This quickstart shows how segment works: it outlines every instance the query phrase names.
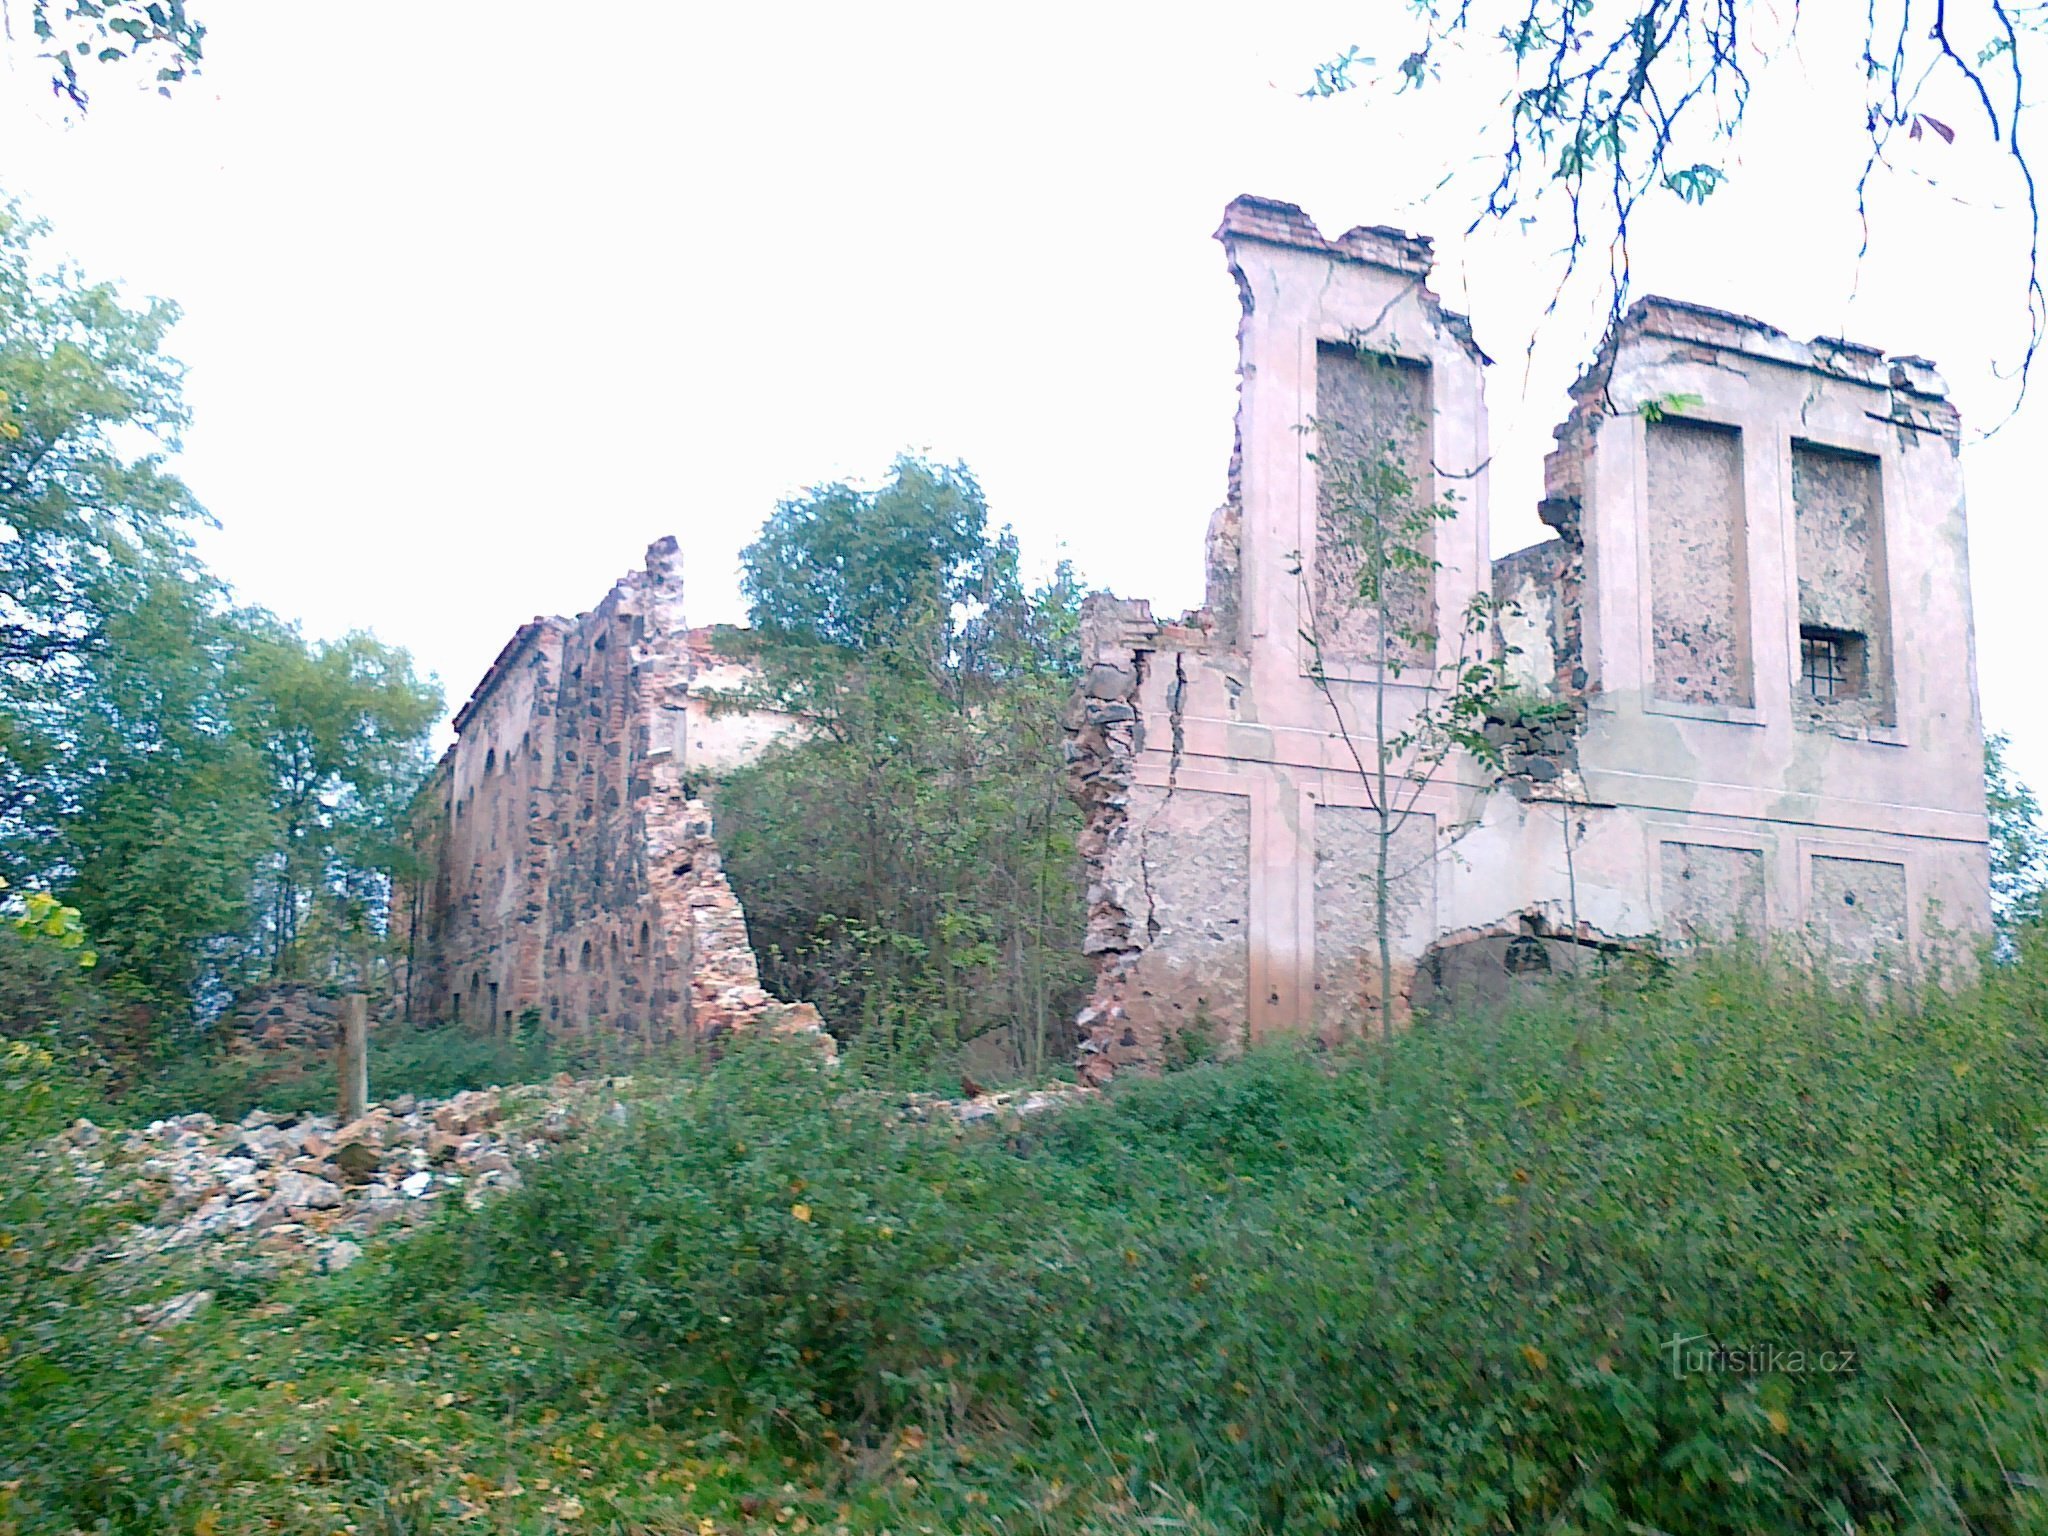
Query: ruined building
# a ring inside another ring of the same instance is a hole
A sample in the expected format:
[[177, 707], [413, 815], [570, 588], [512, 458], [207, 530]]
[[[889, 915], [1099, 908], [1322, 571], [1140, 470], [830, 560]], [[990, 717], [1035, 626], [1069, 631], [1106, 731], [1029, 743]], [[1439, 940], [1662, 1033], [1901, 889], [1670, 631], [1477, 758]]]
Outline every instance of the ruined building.
[[[1085, 678], [1068, 723], [1075, 789], [1086, 810], [1095, 995], [1082, 1020], [1092, 1075], [1155, 1059], [1176, 1030], [1201, 1027], [1228, 1041], [1309, 1029], [1333, 1036], [1372, 1027], [1378, 1010], [1375, 867], [1384, 835], [1397, 1005], [1515, 971], [1570, 968], [1593, 947], [1642, 938], [1765, 937], [1832, 959], [1913, 967], [1967, 955], [1988, 926], [1987, 833], [1956, 414], [1930, 364], [1839, 340], [1796, 341], [1757, 321], [1656, 298], [1634, 305], [1580, 381], [1548, 462], [1541, 516], [1555, 538], [1490, 560], [1485, 355], [1430, 290], [1430, 242], [1377, 227], [1326, 239], [1297, 207], [1241, 197], [1218, 230], [1241, 297], [1239, 412], [1226, 501], [1209, 524], [1206, 606], [1167, 622], [1142, 601], [1092, 598], [1084, 619]], [[1413, 791], [1414, 815], [1384, 826], [1372, 810], [1373, 720], [1397, 738], [1456, 649], [1468, 601], [1487, 592], [1512, 602], [1497, 623], [1519, 689], [1490, 722], [1506, 774], [1461, 751]], [[1391, 443], [1422, 501], [1451, 496], [1457, 512], [1426, 535], [1433, 569], [1404, 573], [1392, 600], [1403, 632], [1435, 632], [1417, 655], [1358, 609], [1355, 553], [1333, 530], [1327, 470], [1345, 441]]]
[[[1292, 205], [1240, 198], [1218, 231], [1242, 301], [1239, 411], [1226, 500], [1209, 525], [1206, 605], [1170, 622], [1139, 601], [1093, 597], [1083, 615], [1084, 674], [1068, 718], [1071, 780], [1085, 811], [1094, 995], [1081, 1020], [1088, 1076], [1157, 1061], [1174, 1035], [1194, 1028], [1225, 1045], [1288, 1030], [1341, 1036], [1379, 1023], [1378, 891], [1384, 854], [1395, 1011], [1518, 973], [1567, 970], [1618, 945], [1742, 936], [1800, 947], [1822, 963], [1874, 962], [1913, 971], [1968, 958], [1988, 925], [1987, 835], [1956, 414], [1929, 364], [1833, 339], [1800, 343], [1759, 322], [1655, 298], [1633, 307], [1580, 380], [1546, 469], [1545, 543], [1490, 560], [1485, 355], [1431, 291], [1428, 241], [1368, 227], [1328, 240]], [[419, 802], [428, 875], [405, 912], [411, 1013], [504, 1032], [531, 1008], [559, 1035], [587, 1027], [655, 1042], [757, 1026], [816, 1030], [816, 1012], [766, 996], [696, 787], [753, 755], [790, 722], [710, 706], [744, 676], [683, 620], [677, 545], [666, 539], [589, 614], [522, 626], [456, 717], [457, 738]], [[1375, 724], [1398, 741], [1471, 633], [1464, 616], [1483, 595], [1501, 600], [1475, 641], [1505, 656], [1517, 686], [1484, 723], [1504, 762], [1457, 750], [1398, 795], [1408, 814], [1384, 823], [1374, 810]], [[1341, 467], [1379, 453], [1414, 500], [1455, 509], [1421, 535], [1428, 563], [1388, 583], [1389, 633], [1358, 599], [1359, 546], [1340, 518]]]
[[643, 571], [625, 577], [593, 611], [573, 619], [538, 618], [518, 629], [455, 718], [456, 738], [419, 798], [416, 837], [426, 874], [396, 920], [410, 952], [405, 988], [410, 1015], [510, 1034], [528, 1009], [537, 1010], [550, 1033], [572, 1037], [592, 1027], [645, 1044], [701, 1038], [737, 1028], [819, 1029], [814, 1008], [775, 1001], [762, 990], [742, 911], [722, 872], [708, 808], [694, 793], [704, 780], [748, 760], [789, 723], [773, 714], [716, 711], [710, 696], [743, 684], [742, 669], [716, 653], [706, 632], [685, 627], [677, 541], [668, 537], [649, 547]]

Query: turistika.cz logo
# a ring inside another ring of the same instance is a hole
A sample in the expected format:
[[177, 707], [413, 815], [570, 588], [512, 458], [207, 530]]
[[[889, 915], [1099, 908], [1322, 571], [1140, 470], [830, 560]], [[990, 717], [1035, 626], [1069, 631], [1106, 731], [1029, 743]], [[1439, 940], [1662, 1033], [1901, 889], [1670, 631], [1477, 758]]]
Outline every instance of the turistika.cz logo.
[[1817, 1347], [1777, 1343], [1740, 1346], [1727, 1344], [1708, 1334], [1674, 1337], [1659, 1347], [1673, 1375], [1732, 1375], [1741, 1376], [1821, 1374], [1830, 1375], [1852, 1375], [1857, 1372], [1858, 1350], [1843, 1345]]

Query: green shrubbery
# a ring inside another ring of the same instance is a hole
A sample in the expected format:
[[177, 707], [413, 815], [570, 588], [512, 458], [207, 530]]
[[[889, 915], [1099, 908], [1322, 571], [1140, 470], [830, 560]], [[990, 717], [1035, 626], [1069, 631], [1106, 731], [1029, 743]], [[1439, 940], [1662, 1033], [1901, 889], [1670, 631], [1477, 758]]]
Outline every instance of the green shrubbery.
[[722, 1422], [814, 1443], [871, 1438], [914, 1424], [934, 1444], [993, 1430], [1039, 1471], [1119, 1479], [1141, 1504], [1155, 1487], [1197, 1504], [1224, 1527], [1728, 1530], [2024, 1529], [2048, 1519], [2048, 1010], [2039, 955], [1964, 997], [1878, 1009], [1737, 964], [1710, 965], [1648, 996], [1563, 996], [1501, 1016], [1415, 1031], [1379, 1060], [1277, 1051], [1124, 1089], [1105, 1102], [995, 1137], [906, 1125], [784, 1051], [746, 1051], [618, 1139], [554, 1161], [519, 1195], [404, 1255], [398, 1274], [423, 1304], [462, 1283], [604, 1307], [633, 1351], [718, 1404]]
[[816, 1004], [836, 1035], [933, 1086], [956, 1084], [963, 1064], [983, 1078], [1040, 1077], [1073, 1051], [1072, 1025], [1087, 984], [1078, 810], [1065, 789], [1060, 720], [1079, 674], [1079, 583], [1064, 565], [1041, 584], [1027, 581], [1013, 535], [991, 527], [982, 491], [967, 469], [902, 457], [874, 490], [827, 484], [779, 505], [741, 560], [753, 628], [719, 637], [755, 667], [753, 685], [724, 701], [802, 722], [802, 728], [720, 784], [715, 797], [725, 869], [743, 903], [769, 991]]
[[[347, 1426], [348, 1468], [318, 1490], [350, 1518], [457, 1506], [465, 1477], [516, 1478], [524, 1493], [491, 1506], [502, 1530], [569, 1529], [540, 1511], [569, 1487], [588, 1517], [627, 1529], [789, 1528], [780, 1507], [813, 1522], [954, 1530], [1236, 1530], [2020, 1532], [2048, 1524], [2048, 957], [2037, 948], [1969, 992], [1877, 1007], [1739, 962], [1713, 962], [1625, 995], [1589, 987], [1350, 1052], [1269, 1051], [1120, 1087], [1100, 1101], [991, 1131], [908, 1119], [898, 1099], [771, 1040], [631, 1099], [629, 1121], [532, 1169], [525, 1187], [277, 1305], [299, 1307], [296, 1339], [271, 1339], [247, 1312], [184, 1368], [161, 1410], [133, 1409], [121, 1452], [157, 1469], [161, 1519], [227, 1502], [226, 1475], [195, 1454], [164, 1473], [153, 1413], [235, 1421], [238, 1496], [297, 1530], [302, 1459], [248, 1442], [252, 1423], [290, 1435], [292, 1394], [368, 1404]], [[689, 1464], [690, 1490], [652, 1469]], [[80, 1516], [53, 1502], [48, 1529]]]

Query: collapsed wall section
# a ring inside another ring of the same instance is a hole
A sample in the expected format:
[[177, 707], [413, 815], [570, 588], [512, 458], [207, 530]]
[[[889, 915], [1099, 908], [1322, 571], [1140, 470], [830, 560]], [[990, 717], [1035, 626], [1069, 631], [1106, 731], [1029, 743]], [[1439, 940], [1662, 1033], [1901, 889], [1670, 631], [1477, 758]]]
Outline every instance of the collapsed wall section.
[[[549, 1034], [569, 1038], [598, 1034], [651, 1046], [758, 1026], [817, 1031], [815, 1009], [778, 1002], [761, 989], [740, 906], [723, 873], [706, 805], [694, 796], [690, 732], [713, 729], [705, 702], [694, 685], [698, 664], [716, 655], [683, 621], [680, 553], [671, 537], [650, 546], [642, 569], [621, 580], [595, 609], [572, 620], [541, 617], [520, 628], [455, 719], [456, 738], [418, 802], [414, 843], [424, 872], [404, 921], [411, 960], [406, 987], [414, 1016], [452, 1021], [487, 1033], [510, 1034], [536, 1013]], [[731, 768], [781, 727], [759, 720], [718, 736], [718, 768]]]

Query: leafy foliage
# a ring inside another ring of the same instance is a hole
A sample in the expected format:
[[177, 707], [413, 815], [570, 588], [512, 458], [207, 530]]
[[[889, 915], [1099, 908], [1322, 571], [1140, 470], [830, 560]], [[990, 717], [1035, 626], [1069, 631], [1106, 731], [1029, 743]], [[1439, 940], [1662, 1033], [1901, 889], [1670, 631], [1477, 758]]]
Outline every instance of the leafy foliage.
[[1037, 590], [1022, 581], [1014, 539], [990, 532], [983, 497], [967, 471], [900, 459], [879, 492], [826, 487], [781, 507], [743, 559], [757, 631], [727, 638], [759, 666], [762, 683], [742, 700], [795, 715], [803, 729], [717, 790], [722, 851], [777, 995], [815, 1001], [834, 1028], [927, 1073], [943, 1069], [973, 1036], [1007, 1050], [1006, 1066], [1038, 1074], [1061, 1055], [1083, 977], [1076, 813], [1064, 793], [1058, 720], [1077, 671], [1077, 588], [1064, 568]]
[[364, 947], [388, 893], [389, 873], [405, 858], [400, 830], [411, 796], [428, 771], [427, 734], [442, 709], [439, 691], [415, 679], [408, 655], [361, 633], [309, 646], [294, 631], [273, 621], [256, 621], [236, 660], [245, 712], [239, 726], [262, 760], [277, 836], [265, 875], [272, 974], [301, 974], [308, 960], [302, 945], [309, 919], [328, 921], [327, 955], [337, 958]]
[[990, 541], [984, 495], [965, 465], [941, 466], [907, 456], [896, 459], [887, 482], [872, 492], [833, 482], [778, 505], [756, 542], [744, 552], [742, 585], [754, 627], [770, 639], [863, 652], [899, 648], [918, 633], [954, 634], [956, 607], [999, 601], [1014, 570], [1005, 566], [1005, 547]]
[[[1587, 254], [1604, 252], [1612, 316], [1618, 319], [1629, 299], [1631, 222], [1645, 200], [1667, 195], [1686, 205], [1706, 202], [1727, 178], [1738, 148], [1757, 69], [1791, 41], [1797, 19], [1750, 0], [1414, 0], [1403, 43], [1387, 51], [1388, 66], [1353, 45], [1319, 64], [1301, 95], [1318, 100], [1363, 87], [1394, 95], [1458, 81], [1490, 95], [1496, 66], [1506, 64], [1513, 81], [1496, 120], [1479, 125], [1486, 151], [1499, 170], [1472, 223], [1529, 216], [1552, 193], [1564, 198], [1568, 239], [1559, 296]], [[2030, 150], [2028, 73], [2048, 23], [2041, 7], [2002, 0], [1907, 0], [1866, 9], [1857, 66], [1863, 84], [1867, 155], [1854, 191], [1868, 231], [1868, 189], [1879, 166], [1895, 171], [1895, 137], [1958, 144], [1959, 129], [1929, 111], [1943, 90], [1961, 91], [1983, 133], [1965, 139], [1964, 152], [1989, 153], [2024, 212], [2028, 256], [2024, 291], [2029, 324], [2018, 374], [2023, 389], [2048, 327], [2048, 296], [2041, 275], [2041, 203]]]
[[2048, 915], [2048, 828], [2043, 825], [2040, 803], [2033, 790], [2013, 773], [2006, 760], [2009, 738], [1995, 732], [1985, 739], [1985, 770], [1990, 829], [1991, 888], [1994, 922], [2007, 941], [2024, 925]]
[[[149, 1064], [147, 1070], [132, 1072], [116, 1089], [113, 1107], [124, 1121], [142, 1121], [200, 1110], [230, 1122], [257, 1108], [285, 1114], [331, 1113], [338, 1094], [333, 1052], [235, 1051], [208, 1044]], [[370, 1031], [368, 1072], [374, 1095], [385, 1102], [405, 1094], [437, 1098], [472, 1089], [544, 1079], [557, 1063], [547, 1053], [499, 1036], [480, 1035], [459, 1028], [383, 1025]]]
[[161, 350], [177, 310], [161, 301], [138, 306], [43, 254], [44, 228], [0, 203], [0, 867], [10, 879], [77, 909], [105, 956], [104, 983], [121, 999], [154, 1010], [173, 1035], [207, 1014], [239, 983], [257, 973], [360, 973], [372, 966], [391, 873], [402, 860], [391, 830], [425, 767], [426, 734], [441, 705], [437, 690], [414, 677], [406, 654], [360, 635], [314, 644], [264, 611], [241, 608], [192, 559], [186, 535], [204, 511], [166, 465], [186, 420], [180, 366]]
[[66, 745], [57, 727], [84, 657], [104, 648], [114, 617], [131, 609], [147, 576], [182, 554], [185, 528], [202, 514], [187, 488], [163, 467], [186, 422], [181, 369], [160, 350], [178, 311], [162, 301], [131, 308], [111, 285], [90, 283], [68, 266], [47, 262], [39, 248], [48, 231], [11, 200], [0, 200], [0, 536], [0, 750], [0, 829], [43, 833], [63, 807], [57, 783]]
[[[510, 1299], [545, 1293], [611, 1309], [632, 1349], [729, 1426], [824, 1445], [906, 1435], [971, 1451], [990, 1424], [1006, 1426], [1027, 1465], [1114, 1487], [1141, 1511], [1167, 1489], [1227, 1529], [1645, 1527], [1689, 1531], [2031, 1529], [2048, 1435], [2037, 1317], [2048, 1296], [2048, 996], [2037, 942], [2022, 966], [1966, 997], [1874, 1012], [1794, 977], [1718, 961], [1647, 997], [1560, 996], [1507, 1016], [1418, 1031], [1354, 1060], [1269, 1051], [1241, 1065], [1194, 1069], [1004, 1137], [968, 1137], [903, 1123], [788, 1051], [749, 1052], [608, 1147], [550, 1163], [520, 1196], [403, 1258], [414, 1306], [466, 1275]], [[1679, 1339], [1779, 1352], [1775, 1370], [1689, 1364]]]
[[149, 72], [160, 94], [170, 95], [170, 86], [197, 72], [202, 60], [206, 27], [189, 16], [183, 0], [30, 0], [31, 27], [42, 57], [50, 67], [52, 92], [83, 113], [91, 100], [78, 67], [80, 63]]

